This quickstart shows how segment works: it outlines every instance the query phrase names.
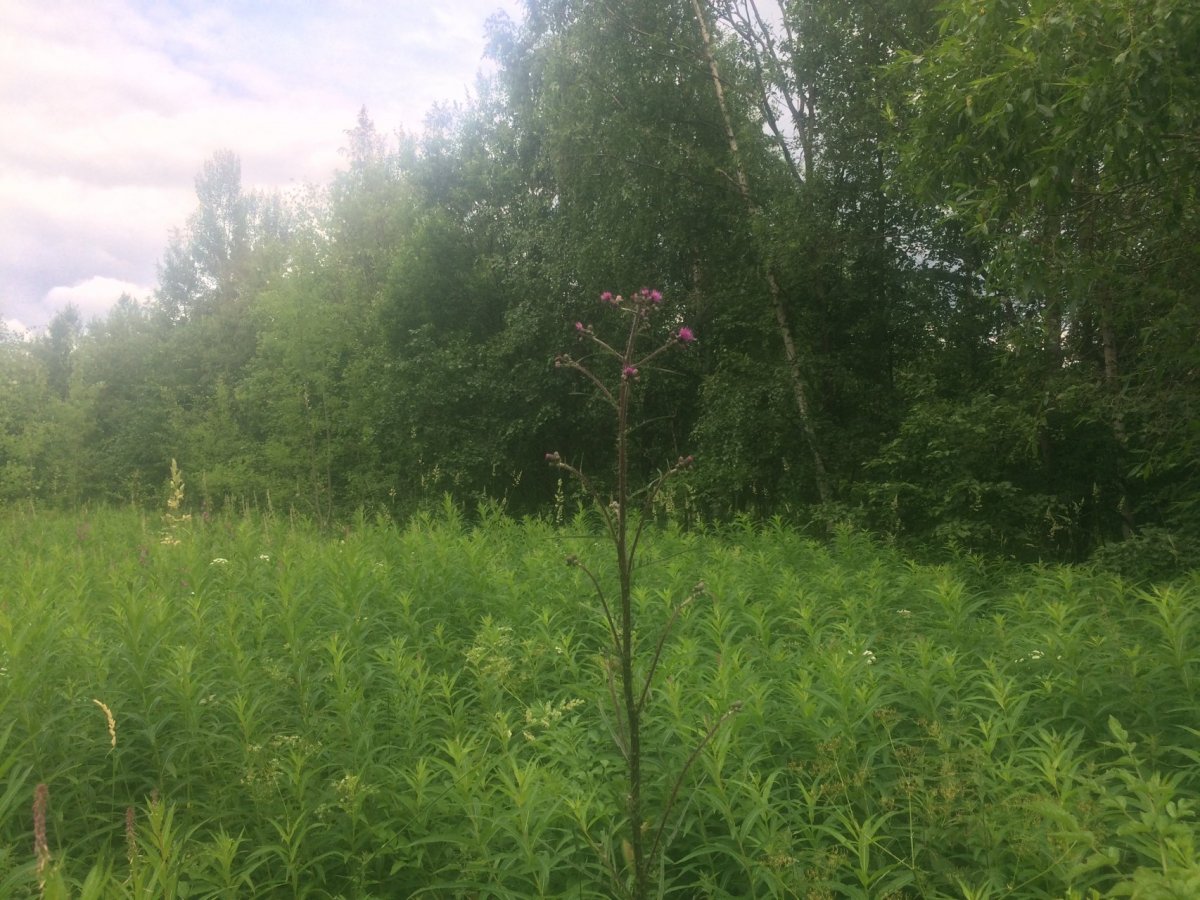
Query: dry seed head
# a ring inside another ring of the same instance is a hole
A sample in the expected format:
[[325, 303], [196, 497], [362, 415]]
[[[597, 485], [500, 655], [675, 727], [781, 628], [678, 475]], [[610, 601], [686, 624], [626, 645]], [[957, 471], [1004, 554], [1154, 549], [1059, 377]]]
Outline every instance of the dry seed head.
[[32, 809], [34, 830], [34, 851], [37, 862], [37, 875], [40, 887], [44, 889], [45, 882], [44, 873], [50, 862], [50, 853], [47, 840], [46, 825], [49, 797], [48, 785], [40, 782], [35, 788], [33, 805]]
[[115, 749], [117, 743], [116, 726], [114, 715], [108, 706], [99, 699], [93, 699], [93, 701], [104, 713], [109, 734], [112, 749]]
[[136, 812], [134, 806], [129, 805], [125, 812], [125, 834], [127, 845], [127, 849], [129, 860], [132, 865], [138, 855], [138, 850], [136, 828]]

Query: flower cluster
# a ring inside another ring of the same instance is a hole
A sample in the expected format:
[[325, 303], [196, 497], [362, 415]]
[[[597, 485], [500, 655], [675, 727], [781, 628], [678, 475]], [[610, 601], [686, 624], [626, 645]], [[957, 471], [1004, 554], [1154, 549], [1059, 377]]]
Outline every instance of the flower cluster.
[[[1034, 649], [1026, 656], [1021, 656], [1013, 661], [1017, 663], [1023, 663], [1027, 661], [1037, 662], [1046, 658], [1045, 652], [1039, 649]], [[1061, 661], [1063, 657], [1061, 655], [1057, 655], [1055, 660]]]
[[[573, 327], [578, 339], [586, 339], [597, 345], [604, 354], [616, 359], [619, 365], [621, 390], [614, 388], [581, 360], [565, 353], [557, 354], [554, 359], [554, 367], [575, 369], [589, 379], [599, 390], [602, 397], [622, 415], [621, 406], [625, 401], [629, 384], [640, 379], [648, 364], [657, 357], [674, 346], [691, 344], [697, 340], [693, 328], [683, 324], [670, 332], [669, 337], [655, 349], [640, 354], [637, 349], [638, 338], [647, 331], [650, 312], [663, 304], [663, 294], [658, 290], [645, 287], [627, 297], [607, 290], [600, 294], [600, 303], [632, 314], [628, 336], [623, 348], [621, 344], [607, 342], [595, 332], [592, 325], [576, 320]], [[545, 454], [546, 461], [555, 467], [562, 468], [582, 477], [581, 473], [566, 463], [557, 452]], [[695, 461], [690, 456], [685, 459], [681, 457], [671, 472], [690, 466]]]
[[[628, 298], [605, 290], [599, 297], [601, 304], [617, 308], [632, 309], [644, 316], [651, 309], [663, 304], [663, 294], [656, 289], [642, 288]], [[686, 325], [677, 329], [672, 335], [673, 341], [686, 344], [696, 340], [694, 331]], [[573, 327], [579, 337], [594, 336], [593, 326], [577, 320]]]
[[584, 704], [583, 700], [575, 698], [554, 703], [538, 701], [532, 706], [526, 708], [524, 717], [525, 727], [522, 732], [524, 737], [527, 741], [535, 741], [538, 737], [537, 731], [547, 732], [559, 723], [566, 716]]
[[663, 296], [660, 291], [644, 287], [631, 295], [628, 301], [620, 294], [615, 295], [610, 291], [604, 291], [600, 296], [600, 302], [613, 306], [621, 306], [627, 303], [660, 305], [663, 301]]

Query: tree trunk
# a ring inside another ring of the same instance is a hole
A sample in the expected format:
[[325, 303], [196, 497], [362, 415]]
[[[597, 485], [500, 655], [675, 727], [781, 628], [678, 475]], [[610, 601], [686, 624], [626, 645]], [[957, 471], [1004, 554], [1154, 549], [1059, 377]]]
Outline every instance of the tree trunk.
[[[825, 466], [819, 450], [810, 412], [809, 391], [802, 369], [778, 281], [771, 266], [766, 264], [766, 277], [772, 309], [782, 339], [795, 401], [805, 438], [811, 454], [818, 493], [823, 503], [832, 501], [833, 494]], [[699, 0], [691, 0], [701, 34], [703, 51], [712, 79], [732, 160], [736, 185], [751, 218], [757, 218], [761, 212], [751, 196], [748, 179], [740, 157], [740, 153], [729, 113], [706, 19]]]
[[[1100, 327], [1104, 367], [1104, 383], [1111, 405], [1111, 425], [1115, 439], [1122, 453], [1127, 449], [1128, 439], [1120, 398], [1120, 377], [1117, 341], [1112, 322], [1112, 303], [1107, 286], [1101, 286], [1099, 300]], [[1121, 475], [1118, 511], [1121, 517], [1123, 537], [1127, 540], [1135, 534], [1135, 523], [1129, 502], [1123, 474]]]

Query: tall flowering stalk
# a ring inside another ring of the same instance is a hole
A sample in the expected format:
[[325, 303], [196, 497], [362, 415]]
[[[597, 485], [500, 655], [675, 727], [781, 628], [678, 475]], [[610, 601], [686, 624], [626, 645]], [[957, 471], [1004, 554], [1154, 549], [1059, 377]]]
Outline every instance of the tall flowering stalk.
[[659, 355], [695, 342], [694, 332], [687, 326], [679, 327], [654, 348], [643, 352], [640, 348], [653, 329], [653, 317], [663, 304], [661, 292], [644, 288], [628, 298], [607, 292], [600, 295], [601, 304], [628, 318], [628, 325], [623, 344], [603, 340], [591, 326], [578, 321], [573, 328], [579, 338], [600, 350], [595, 362], [590, 355], [586, 362], [564, 353], [555, 358], [555, 367], [575, 370], [591, 383], [614, 411], [616, 422], [616, 491], [609, 503], [580, 469], [565, 461], [557, 451], [545, 455], [549, 464], [576, 477], [595, 502], [615, 549], [619, 586], [619, 600], [615, 611], [598, 577], [574, 555], [567, 562], [587, 574], [598, 596], [612, 644], [607, 676], [617, 724], [614, 736], [627, 765], [627, 835], [622, 846], [635, 899], [648, 896], [650, 869], [662, 843], [666, 821], [688, 768], [732, 710], [711, 729], [680, 772], [652, 832], [643, 808], [641, 722], [668, 632], [685, 608], [705, 592], [701, 582], [674, 610], [657, 641], [640, 682], [636, 676], [632, 587], [635, 556], [655, 499], [667, 480], [694, 464], [693, 456], [681, 457], [653, 480], [646, 491], [634, 526], [630, 526], [629, 440], [632, 408], [637, 384]]

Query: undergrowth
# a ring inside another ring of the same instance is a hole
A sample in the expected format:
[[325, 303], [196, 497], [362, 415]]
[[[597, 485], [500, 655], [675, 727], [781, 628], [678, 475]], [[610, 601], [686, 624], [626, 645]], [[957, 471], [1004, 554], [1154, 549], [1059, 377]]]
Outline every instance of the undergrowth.
[[[332, 538], [301, 521], [263, 518], [163, 521], [101, 508], [70, 515], [11, 511], [0, 518], [0, 726], [0, 897], [604, 897], [620, 844], [626, 801], [604, 666], [609, 639], [582, 571], [562, 564], [568, 553], [586, 562], [609, 552], [595, 520], [583, 515], [559, 527], [485, 512], [469, 527], [451, 506], [405, 525], [359, 519]], [[658, 629], [701, 575], [708, 599], [683, 610], [664, 648], [643, 740], [643, 792], [654, 809], [678, 792], [654, 883], [663, 897], [934, 898], [1200, 897], [1196, 818], [1200, 770], [1198, 576], [1148, 588], [1079, 568], [1029, 568], [996, 573], [912, 564], [849, 529], [820, 545], [781, 527], [745, 525], [707, 532], [647, 529], [632, 600], [645, 629]], [[708, 729], [736, 703], [742, 711], [704, 741]], [[40, 844], [33, 807], [39, 784], [44, 801]]]

